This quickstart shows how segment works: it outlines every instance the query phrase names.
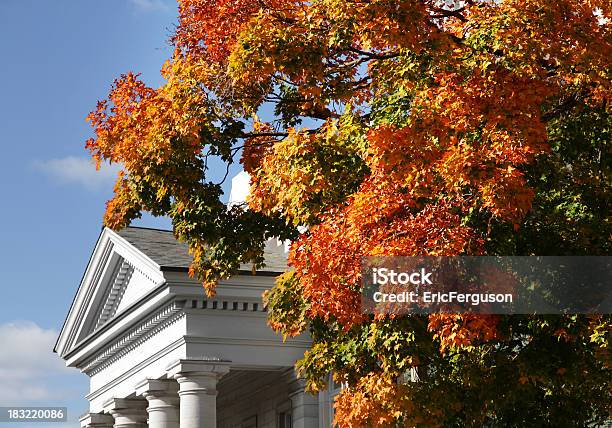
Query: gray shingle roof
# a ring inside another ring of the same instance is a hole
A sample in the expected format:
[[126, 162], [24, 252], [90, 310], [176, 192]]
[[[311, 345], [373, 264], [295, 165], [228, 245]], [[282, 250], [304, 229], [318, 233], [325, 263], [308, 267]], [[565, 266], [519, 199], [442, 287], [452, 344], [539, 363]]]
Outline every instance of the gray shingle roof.
[[[117, 233], [131, 244], [142, 252], [163, 268], [176, 268], [187, 269], [193, 259], [188, 252], [188, 246], [176, 240], [172, 231], [129, 226], [117, 232]], [[286, 270], [286, 255], [283, 250], [283, 245], [275, 240], [271, 240], [266, 243], [264, 251], [264, 257], [266, 261], [266, 266], [259, 271], [281, 272]], [[241, 267], [246, 270], [251, 270], [250, 265]]]
[[192, 259], [188, 252], [188, 246], [176, 240], [171, 231], [136, 227], [127, 227], [117, 232], [117, 233], [131, 244], [141, 251], [162, 267], [185, 268], [189, 267]]

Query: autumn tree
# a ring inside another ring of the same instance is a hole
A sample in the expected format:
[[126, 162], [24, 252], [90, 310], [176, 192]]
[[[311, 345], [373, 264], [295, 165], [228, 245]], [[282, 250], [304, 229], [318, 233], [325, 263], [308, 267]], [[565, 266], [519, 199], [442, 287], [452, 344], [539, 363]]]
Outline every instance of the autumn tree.
[[[179, 23], [171, 40], [175, 51], [162, 69], [165, 85], [151, 89], [133, 73], [122, 75], [88, 118], [96, 134], [86, 145], [98, 162], [110, 161], [123, 165], [104, 219], [111, 228], [123, 228], [144, 211], [171, 218], [176, 238], [187, 243], [193, 255], [192, 274], [199, 277], [210, 294], [219, 280], [230, 276], [244, 263], [262, 264], [263, 243], [268, 237], [291, 239], [290, 268], [266, 296], [271, 327], [288, 337], [309, 330], [313, 346], [296, 366], [312, 392], [324, 387], [328, 374], [347, 385], [336, 401], [337, 422], [340, 427], [389, 426], [442, 427], [586, 426], [604, 421], [610, 413], [609, 316], [502, 316], [448, 315], [376, 317], [362, 315], [359, 305], [361, 257], [374, 255], [608, 255], [610, 251], [609, 194], [611, 3], [605, 0], [470, 0], [454, 2], [431, 0], [179, 0]], [[214, 158], [228, 165], [239, 162], [252, 178], [248, 206], [227, 207], [222, 201], [222, 183], [211, 176], [210, 161]], [[418, 368], [420, 382], [401, 381], [410, 368]]]

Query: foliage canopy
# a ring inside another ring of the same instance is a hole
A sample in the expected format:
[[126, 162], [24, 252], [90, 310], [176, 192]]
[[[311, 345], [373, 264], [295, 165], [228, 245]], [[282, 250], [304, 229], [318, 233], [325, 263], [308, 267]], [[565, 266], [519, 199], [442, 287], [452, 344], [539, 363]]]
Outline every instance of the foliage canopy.
[[[503, 316], [441, 315], [368, 318], [359, 312], [360, 257], [369, 255], [607, 255], [610, 251], [609, 194], [611, 3], [605, 0], [471, 0], [456, 2], [429, 0], [179, 0], [179, 24], [172, 39], [174, 53], [162, 70], [166, 84], [152, 89], [131, 72], [116, 79], [108, 97], [88, 116], [96, 135], [86, 144], [96, 160], [123, 164], [104, 222], [112, 228], [122, 228], [144, 211], [171, 217], [176, 238], [189, 244], [194, 260], [191, 270], [212, 294], [217, 281], [233, 274], [242, 263], [262, 264], [263, 241], [273, 236], [291, 240], [290, 271], [279, 277], [276, 285], [266, 296], [271, 327], [290, 337], [309, 329], [314, 345], [297, 367], [312, 391], [324, 387], [328, 372], [348, 386], [337, 399], [337, 422], [341, 427], [386, 426], [450, 427], [459, 426], [585, 426], [605, 420], [610, 412], [608, 345], [611, 327], [609, 316]], [[252, 178], [248, 207], [223, 205], [221, 184], [210, 179], [209, 160], [214, 157], [229, 165], [239, 161]], [[417, 367], [421, 382], [397, 382], [411, 367]]]

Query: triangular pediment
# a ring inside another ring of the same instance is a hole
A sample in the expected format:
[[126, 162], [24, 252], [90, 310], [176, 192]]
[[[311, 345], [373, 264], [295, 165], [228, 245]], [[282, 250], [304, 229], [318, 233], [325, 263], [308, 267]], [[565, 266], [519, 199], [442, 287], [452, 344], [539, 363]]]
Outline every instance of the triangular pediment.
[[137, 304], [145, 296], [164, 282], [164, 277], [158, 264], [118, 234], [105, 227], [99, 238], [57, 342], [56, 351], [62, 356], [67, 354], [80, 343], [95, 333], [127, 309]]

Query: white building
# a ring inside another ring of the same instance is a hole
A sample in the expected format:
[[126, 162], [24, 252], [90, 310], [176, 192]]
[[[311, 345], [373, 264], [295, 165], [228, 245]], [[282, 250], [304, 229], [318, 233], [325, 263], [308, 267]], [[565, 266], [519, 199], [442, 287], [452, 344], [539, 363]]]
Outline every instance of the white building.
[[215, 298], [207, 298], [201, 285], [188, 276], [189, 256], [185, 245], [177, 242], [169, 231], [129, 227], [119, 232], [103, 228], [57, 342], [55, 350], [70, 367], [78, 368], [90, 378], [89, 412], [80, 419], [83, 427], [111, 427], [200, 428], [227, 427], [314, 428], [331, 426], [330, 393], [313, 396], [304, 392], [303, 383], [295, 378], [293, 365], [310, 345], [306, 335], [283, 342], [266, 324], [266, 313], [261, 300], [262, 291], [272, 286], [275, 276], [284, 269], [283, 253], [269, 244], [266, 251], [267, 267], [255, 275], [249, 270], [219, 284]]

